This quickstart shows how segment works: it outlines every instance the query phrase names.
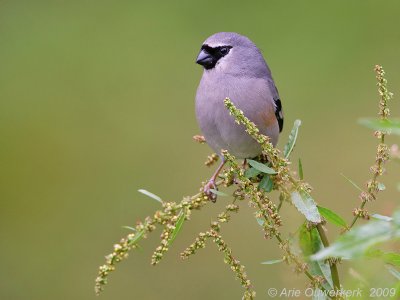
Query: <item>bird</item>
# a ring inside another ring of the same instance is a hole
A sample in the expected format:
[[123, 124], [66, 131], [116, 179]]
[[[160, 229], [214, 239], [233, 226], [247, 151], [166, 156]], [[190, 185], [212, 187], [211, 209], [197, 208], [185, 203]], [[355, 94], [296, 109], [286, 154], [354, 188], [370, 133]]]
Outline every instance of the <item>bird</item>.
[[272, 144], [276, 146], [279, 135], [283, 128], [284, 119], [281, 100], [270, 70], [261, 52], [253, 42], [246, 36], [233, 32], [218, 32], [207, 38], [203, 43], [195, 63], [202, 66], [204, 70], [195, 96], [195, 111], [198, 124], [207, 144], [221, 157], [221, 163], [204, 187], [204, 192], [211, 201], [216, 202], [216, 195], [213, 189], [217, 189], [215, 181], [225, 163], [221, 150], [226, 150], [239, 159], [247, 159], [256, 157], [262, 153], [261, 147], [245, 130], [244, 126], [236, 123], [224, 105], [224, 99], [229, 98], [238, 109], [242, 110], [245, 116], [257, 126], [261, 133], [269, 137]]

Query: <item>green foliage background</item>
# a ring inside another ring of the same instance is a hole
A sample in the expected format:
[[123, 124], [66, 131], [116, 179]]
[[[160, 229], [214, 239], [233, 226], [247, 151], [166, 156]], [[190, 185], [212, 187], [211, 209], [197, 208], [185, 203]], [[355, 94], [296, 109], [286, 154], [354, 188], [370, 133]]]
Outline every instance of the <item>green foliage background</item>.
[[[301, 156], [306, 179], [315, 187], [314, 197], [321, 205], [333, 209], [349, 220], [353, 209], [358, 204], [357, 191], [339, 174], [344, 173], [361, 185], [370, 177], [368, 169], [373, 162], [376, 142], [370, 131], [356, 124], [358, 117], [374, 116], [378, 110], [373, 65], [382, 64], [386, 70], [390, 90], [396, 94], [391, 106], [393, 116], [399, 116], [400, 59], [399, 1], [254, 1], [247, 3], [231, 1], [0, 1], [0, 185], [0, 234], [1, 240], [0, 299], [95, 299], [93, 287], [98, 265], [102, 264], [113, 243], [127, 232], [120, 226], [134, 224], [136, 220], [152, 213], [159, 204], [136, 192], [140, 188], [145, 188], [168, 200], [179, 200], [184, 195], [195, 194], [201, 182], [213, 172], [202, 165], [210, 150], [193, 142], [190, 136], [199, 133], [194, 114], [194, 96], [202, 70], [193, 63], [202, 41], [216, 31], [235, 31], [249, 36], [262, 50], [271, 68], [283, 100], [286, 126], [279, 147], [283, 146], [294, 120], [298, 118], [303, 121], [293, 159]], [[212, 244], [184, 263], [178, 255], [224, 206], [224, 197], [193, 217], [191, 222], [187, 223], [162, 263], [156, 267], [150, 267], [150, 253], [158, 242], [158, 231], [142, 244], [142, 251], [137, 251], [111, 275], [102, 299], [235, 299], [241, 296], [241, 289]], [[250, 209], [243, 203], [241, 212], [224, 229], [225, 238], [246, 268], [260, 299], [265, 299], [267, 287], [303, 287], [305, 282], [284, 265], [260, 265], [262, 261], [280, 258], [276, 244], [264, 240]], [[387, 188], [378, 201], [368, 207], [370, 212], [389, 214], [398, 205], [399, 193], [395, 188], [400, 174], [398, 165], [391, 164], [383, 180]], [[378, 286], [387, 286], [382, 265], [373, 263], [354, 267]], [[290, 206], [284, 214], [284, 225], [293, 231], [302, 220]], [[344, 262], [343, 278], [351, 281]], [[389, 137], [389, 143], [399, 141], [394, 137]]]

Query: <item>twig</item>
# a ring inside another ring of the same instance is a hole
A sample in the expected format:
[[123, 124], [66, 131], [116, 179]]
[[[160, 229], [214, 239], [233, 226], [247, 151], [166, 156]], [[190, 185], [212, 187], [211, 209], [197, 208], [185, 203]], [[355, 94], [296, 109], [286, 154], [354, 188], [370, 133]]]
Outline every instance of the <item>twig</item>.
[[[361, 192], [360, 197], [362, 201], [360, 206], [353, 211], [354, 217], [348, 229], [349, 230], [352, 228], [360, 217], [367, 219], [369, 219], [369, 215], [365, 208], [368, 201], [376, 200], [379, 190], [379, 185], [377, 178], [384, 173], [383, 165], [389, 158], [389, 151], [388, 147], [385, 143], [385, 138], [386, 132], [376, 131], [375, 136], [379, 139], [379, 143], [377, 149], [375, 164], [370, 168], [373, 173], [373, 178], [367, 182], [367, 192]], [[379, 115], [381, 120], [386, 120], [390, 114], [390, 111], [388, 106], [388, 102], [392, 97], [392, 93], [389, 92], [387, 88], [387, 81], [384, 76], [385, 72], [381, 65], [376, 65], [374, 69], [376, 76], [378, 89], [378, 93], [380, 97], [379, 104]]]

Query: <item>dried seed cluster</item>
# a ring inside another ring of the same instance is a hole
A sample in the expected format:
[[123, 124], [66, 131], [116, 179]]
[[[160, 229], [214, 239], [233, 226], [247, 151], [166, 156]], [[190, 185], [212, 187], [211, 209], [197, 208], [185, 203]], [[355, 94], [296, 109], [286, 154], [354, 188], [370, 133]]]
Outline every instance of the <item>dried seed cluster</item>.
[[214, 163], [218, 161], [219, 158], [217, 154], [214, 153], [210, 155], [207, 158], [207, 159], [204, 164], [209, 167], [213, 165]]
[[[385, 143], [385, 136], [389, 133], [380, 131], [376, 131], [374, 134], [379, 140], [379, 145], [378, 143], [374, 164], [369, 168], [372, 173], [372, 179], [366, 182], [366, 191], [362, 191], [359, 196], [361, 201], [361, 205], [353, 210], [354, 218], [349, 229], [355, 224], [358, 218], [369, 219], [369, 215], [366, 209], [364, 209], [366, 203], [376, 200], [378, 192], [384, 189], [383, 184], [378, 182], [378, 177], [384, 174], [385, 170], [384, 165], [390, 158], [390, 153], [389, 148]], [[376, 65], [374, 69], [376, 73], [379, 99], [379, 110], [378, 114], [382, 120], [386, 120], [390, 116], [390, 111], [388, 105], [388, 101], [392, 98], [393, 94], [387, 90], [387, 81], [384, 76], [385, 72], [382, 67], [383, 66]]]
[[365, 219], [365, 220], [369, 220], [370, 218], [370, 216], [368, 212], [365, 208], [363, 209], [361, 208], [357, 208], [353, 210], [353, 215], [357, 217]]
[[97, 295], [102, 291], [107, 283], [108, 275], [115, 270], [115, 264], [128, 257], [128, 252], [133, 249], [137, 248], [137, 244], [142, 238], [146, 238], [147, 234], [155, 230], [157, 224], [164, 227], [161, 236], [161, 242], [153, 254], [151, 262], [154, 265], [158, 263], [168, 249], [168, 245], [178, 217], [178, 212], [182, 211], [185, 215], [185, 219], [189, 218], [192, 210], [200, 208], [209, 203], [207, 196], [206, 196], [201, 192], [196, 195], [191, 197], [186, 197], [178, 204], [174, 202], [163, 202], [163, 209], [155, 212], [152, 218], [147, 216], [143, 222], [138, 222], [135, 228], [135, 232], [120, 240], [120, 242], [114, 245], [113, 252], [105, 257], [106, 261], [105, 264], [99, 267], [98, 275], [95, 281], [95, 291]]
[[137, 248], [137, 241], [141, 238], [146, 236], [146, 234], [152, 232], [156, 227], [156, 222], [155, 218], [147, 217], [144, 223], [140, 222], [139, 221], [135, 228], [135, 233], [131, 233], [126, 237], [121, 239], [119, 243], [115, 244], [113, 248], [113, 252], [105, 257], [106, 263], [99, 267], [98, 275], [95, 281], [95, 291], [98, 295], [104, 288], [107, 283], [110, 272], [114, 271], [116, 263], [117, 263], [128, 257], [128, 252], [133, 249]]
[[207, 143], [206, 142], [205, 137], [202, 135], [194, 135], [193, 138], [193, 140], [201, 144]]
[[206, 239], [210, 238], [217, 246], [218, 250], [224, 254], [224, 262], [229, 265], [231, 269], [239, 280], [241, 284], [245, 290], [244, 294], [243, 299], [249, 300], [254, 299], [256, 294], [252, 289], [251, 281], [249, 280], [245, 271], [245, 267], [232, 255], [232, 250], [223, 239], [222, 236], [215, 230], [211, 229], [204, 233], [200, 233], [193, 244], [188, 247], [185, 251], [180, 254], [183, 259], [187, 259], [191, 255], [195, 254], [198, 249], [204, 248], [206, 243]]

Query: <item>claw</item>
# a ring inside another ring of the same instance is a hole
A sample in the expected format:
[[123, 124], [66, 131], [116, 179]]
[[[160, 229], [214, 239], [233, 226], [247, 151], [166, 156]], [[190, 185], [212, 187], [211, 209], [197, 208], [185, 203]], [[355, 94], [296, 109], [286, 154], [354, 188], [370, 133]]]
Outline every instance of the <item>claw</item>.
[[212, 179], [210, 179], [206, 185], [204, 187], [204, 192], [207, 197], [213, 202], [215, 203], [218, 196], [211, 191], [212, 189], [217, 190], [217, 186], [215, 185], [215, 181]]
[[216, 202], [217, 196], [216, 194], [211, 191], [211, 189], [218, 190], [216, 183], [215, 185], [215, 180], [222, 169], [225, 163], [224, 159], [223, 158], [221, 163], [211, 178], [208, 182], [204, 187], [204, 192], [207, 197], [213, 202]]

